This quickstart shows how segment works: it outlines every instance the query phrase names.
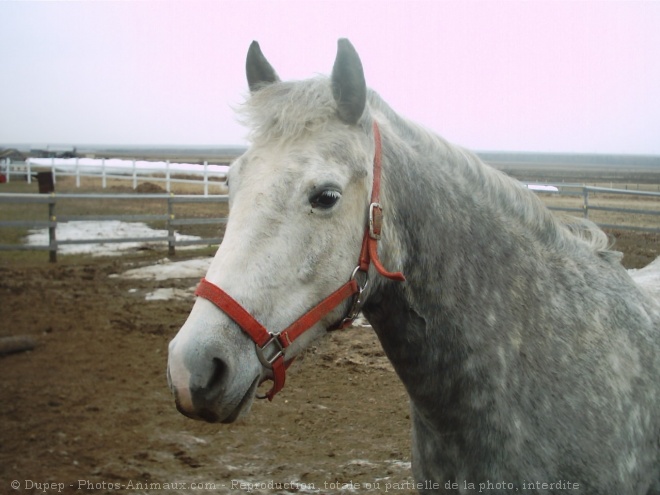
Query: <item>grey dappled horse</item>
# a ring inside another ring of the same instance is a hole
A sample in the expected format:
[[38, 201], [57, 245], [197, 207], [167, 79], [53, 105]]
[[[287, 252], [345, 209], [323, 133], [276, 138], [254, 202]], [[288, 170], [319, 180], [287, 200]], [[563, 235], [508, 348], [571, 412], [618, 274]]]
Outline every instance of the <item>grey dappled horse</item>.
[[[248, 412], [262, 380], [271, 379], [282, 387], [284, 367], [313, 340], [362, 309], [410, 396], [413, 440], [413, 472], [422, 492], [475, 493], [482, 487], [490, 493], [572, 493], [609, 495], [660, 494], [660, 301], [623, 269], [616, 253], [607, 250], [606, 236], [590, 222], [561, 220], [545, 208], [535, 195], [516, 181], [482, 163], [475, 155], [446, 141], [396, 114], [376, 93], [366, 88], [361, 61], [349, 41], [341, 39], [331, 77], [283, 83], [254, 42], [248, 54], [247, 71], [251, 96], [242, 109], [242, 117], [251, 130], [251, 148], [233, 164], [229, 172], [230, 212], [225, 236], [210, 267], [188, 320], [170, 344], [168, 376], [179, 410], [192, 418], [230, 423]], [[296, 319], [349, 283], [347, 292], [307, 318]], [[406, 281], [385, 269], [403, 272]]]

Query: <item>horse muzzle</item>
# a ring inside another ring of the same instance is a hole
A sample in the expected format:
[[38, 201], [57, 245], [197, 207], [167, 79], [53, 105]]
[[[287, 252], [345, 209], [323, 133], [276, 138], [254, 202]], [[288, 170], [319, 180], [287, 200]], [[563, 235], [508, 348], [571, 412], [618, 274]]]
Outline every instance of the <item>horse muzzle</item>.
[[174, 396], [177, 410], [189, 418], [215, 423], [230, 423], [247, 414], [254, 400], [258, 386], [262, 379], [262, 367], [255, 355], [252, 343], [248, 341], [245, 346], [253, 357], [241, 356], [242, 350], [220, 345], [218, 341], [211, 338], [205, 339], [197, 333], [195, 339], [190, 338], [191, 333], [187, 323], [170, 343], [167, 372], [169, 386]]

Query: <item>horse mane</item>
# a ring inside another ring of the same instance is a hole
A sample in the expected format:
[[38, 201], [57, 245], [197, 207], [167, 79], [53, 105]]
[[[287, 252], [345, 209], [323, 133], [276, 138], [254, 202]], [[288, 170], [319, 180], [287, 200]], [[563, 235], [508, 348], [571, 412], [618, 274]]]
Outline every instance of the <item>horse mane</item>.
[[491, 166], [487, 165], [473, 152], [451, 143], [420, 125], [409, 120], [396, 113], [375, 91], [370, 90], [368, 94], [369, 107], [373, 113], [382, 115], [402, 140], [414, 141], [416, 150], [428, 156], [441, 156], [447, 162], [452, 161], [473, 179], [475, 183], [483, 184], [484, 194], [488, 199], [490, 204], [516, 218], [546, 244], [552, 244], [563, 250], [587, 248], [612, 263], [618, 263], [621, 257], [621, 253], [609, 250], [612, 245], [607, 235], [591, 220], [551, 212], [533, 191], [529, 190], [524, 184]]
[[[452, 144], [421, 126], [399, 115], [374, 91], [369, 88], [367, 109], [359, 124], [370, 134], [373, 118], [377, 119], [383, 126], [391, 126], [395, 135], [384, 139], [396, 139], [403, 149], [406, 140], [415, 141], [417, 150], [427, 156], [442, 156], [446, 162], [454, 162], [485, 187], [484, 193], [491, 204], [517, 219], [540, 239], [563, 250], [587, 248], [609, 261], [618, 263], [621, 254], [608, 249], [612, 246], [607, 236], [596, 224], [588, 220], [565, 215], [557, 215], [548, 210], [536, 194], [519, 182], [500, 171], [483, 163], [475, 154], [459, 146]], [[250, 131], [248, 137], [252, 143], [293, 142], [309, 134], [320, 132], [337, 119], [337, 106], [333, 96], [329, 78], [321, 76], [302, 81], [277, 82], [267, 85], [252, 93], [237, 111], [240, 120]]]
[[467, 163], [485, 177], [486, 187], [491, 189], [489, 197], [500, 202], [500, 207], [516, 217], [531, 230], [536, 232], [540, 239], [544, 239], [559, 246], [561, 250], [569, 249], [577, 245], [595, 252], [609, 260], [620, 259], [614, 253], [609, 251], [611, 244], [607, 235], [593, 222], [587, 219], [564, 214], [556, 214], [549, 210], [540, 199], [537, 194], [515, 179], [492, 167], [485, 164], [472, 152], [459, 148]]

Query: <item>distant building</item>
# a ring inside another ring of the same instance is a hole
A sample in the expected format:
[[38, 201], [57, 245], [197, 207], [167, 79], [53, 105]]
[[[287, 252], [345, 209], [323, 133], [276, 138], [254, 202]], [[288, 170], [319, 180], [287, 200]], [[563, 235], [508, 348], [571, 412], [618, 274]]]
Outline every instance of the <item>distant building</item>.
[[76, 156], [76, 148], [72, 146], [50, 145], [33, 145], [30, 149], [30, 156], [36, 158], [72, 158]]
[[26, 155], [14, 148], [8, 148], [4, 149], [0, 148], [0, 160], [8, 159], [13, 162], [20, 161], [25, 161]]

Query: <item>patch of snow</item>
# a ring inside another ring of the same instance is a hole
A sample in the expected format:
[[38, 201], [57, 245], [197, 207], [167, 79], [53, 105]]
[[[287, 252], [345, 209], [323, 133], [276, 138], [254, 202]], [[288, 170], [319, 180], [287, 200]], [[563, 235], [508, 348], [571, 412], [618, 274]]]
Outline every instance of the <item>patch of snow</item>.
[[366, 319], [362, 313], [360, 313], [353, 323], [353, 326], [359, 327], [370, 328], [371, 326], [367, 319]]
[[141, 279], [159, 281], [184, 278], [194, 278], [201, 279], [207, 272], [213, 258], [209, 257], [174, 262], [166, 258], [153, 265], [128, 270], [116, 276], [126, 279]]
[[[150, 237], [166, 237], [168, 234], [167, 230], [155, 230], [141, 222], [123, 222], [115, 220], [108, 221], [76, 221], [57, 223], [56, 235], [57, 241], [77, 240], [112, 239]], [[119, 255], [126, 251], [156, 245], [163, 246], [165, 241], [143, 242], [101, 242], [89, 244], [65, 244], [58, 246], [58, 251], [64, 254], [90, 254], [94, 256], [106, 256]], [[49, 242], [48, 228], [30, 230], [25, 241], [28, 245], [48, 246]], [[182, 235], [175, 233], [176, 240], [197, 240], [201, 237]]]
[[628, 272], [635, 282], [646, 289], [653, 294], [660, 297], [660, 256], [646, 266], [640, 269], [630, 269]]
[[195, 287], [192, 287], [187, 290], [174, 288], [159, 288], [152, 292], [146, 294], [145, 300], [150, 301], [156, 301], [161, 300], [163, 301], [175, 299], [191, 299], [194, 295]]
[[390, 465], [392, 467], [400, 469], [404, 471], [410, 471], [411, 469], [411, 462], [409, 461], [395, 460], [391, 461], [387, 461]]
[[[111, 278], [118, 278], [134, 280], [164, 281], [172, 279], [185, 279], [189, 278], [200, 279], [205, 275], [210, 265], [212, 258], [208, 257], [173, 262], [169, 258], [165, 258], [152, 265], [131, 269], [119, 274], [112, 274], [108, 276]], [[158, 288], [146, 294], [145, 300], [154, 301], [177, 299], [189, 300], [194, 297], [195, 285], [187, 289], [169, 288]], [[128, 289], [131, 293], [136, 291], [136, 289]]]
[[378, 466], [379, 465], [371, 461], [364, 459], [355, 459], [350, 461], [345, 465], [351, 466], [355, 465], [356, 466], [361, 466], [373, 468]]
[[559, 191], [557, 187], [549, 185], [533, 184], [527, 184], [528, 189], [545, 192], [557, 192]]

